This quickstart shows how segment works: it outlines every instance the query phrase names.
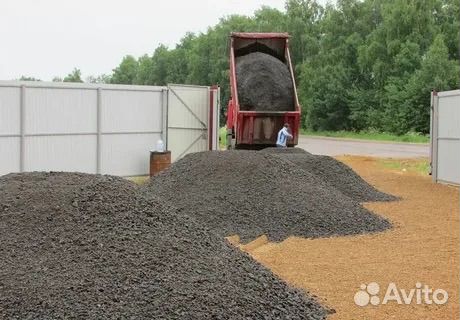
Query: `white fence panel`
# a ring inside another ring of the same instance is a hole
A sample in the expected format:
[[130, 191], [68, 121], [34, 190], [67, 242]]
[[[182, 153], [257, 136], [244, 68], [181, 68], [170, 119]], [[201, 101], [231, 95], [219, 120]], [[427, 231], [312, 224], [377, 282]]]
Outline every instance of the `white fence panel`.
[[7, 135], [20, 135], [20, 88], [14, 87], [0, 87], [0, 134]]
[[438, 157], [437, 180], [440, 182], [444, 182], [454, 184], [460, 184], [460, 145], [459, 141], [449, 140], [440, 140], [438, 143]]
[[52, 133], [60, 134], [69, 133], [96, 133], [97, 119], [97, 90], [83, 89], [38, 88], [27, 88], [25, 91], [25, 135]]
[[146, 175], [149, 171], [149, 159], [148, 152], [153, 149], [157, 141], [162, 138], [163, 130], [164, 106], [166, 91], [161, 88], [147, 90], [139, 88], [131, 90], [105, 90], [101, 92], [101, 157], [101, 172], [119, 175]]
[[167, 146], [171, 151], [172, 162], [178, 159], [188, 153], [209, 150], [208, 130], [209, 122], [210, 98], [210, 87], [178, 85], [169, 85], [168, 100], [168, 135]]
[[20, 137], [10, 137], [6, 136], [2, 137], [0, 135], [0, 176], [12, 172], [19, 172], [21, 168], [20, 167]]
[[162, 90], [154, 91], [132, 91], [110, 90], [104, 90], [101, 94], [101, 98], [102, 132], [151, 132], [160, 133], [162, 130], [162, 123], [163, 95]]
[[152, 150], [155, 144], [161, 137], [161, 133], [155, 134], [126, 134], [122, 135], [118, 134], [103, 135], [102, 140], [102, 156], [101, 169], [102, 173], [124, 176], [130, 176], [145, 175], [149, 173], [149, 150]]
[[27, 136], [25, 139], [24, 171], [75, 171], [89, 173], [97, 173], [97, 167], [96, 163], [97, 157], [97, 139], [96, 135], [68, 135], [58, 136]]
[[78, 171], [90, 173], [97, 173], [96, 159], [97, 155], [97, 89], [85, 89], [50, 87], [33, 87], [24, 89], [24, 148], [23, 171]]
[[459, 95], [455, 95], [443, 96], [441, 91], [438, 95], [439, 99], [438, 106], [438, 117], [439, 121], [438, 128], [438, 139], [449, 138], [460, 138], [460, 91]]
[[21, 90], [19, 87], [0, 87], [0, 165], [0, 175], [6, 174], [10, 172], [16, 172], [20, 171], [20, 138], [21, 130], [20, 126]]
[[431, 130], [432, 148], [431, 156], [432, 168], [432, 173], [434, 181], [460, 185], [460, 90], [454, 90], [452, 91], [440, 92], [433, 95], [432, 126]]

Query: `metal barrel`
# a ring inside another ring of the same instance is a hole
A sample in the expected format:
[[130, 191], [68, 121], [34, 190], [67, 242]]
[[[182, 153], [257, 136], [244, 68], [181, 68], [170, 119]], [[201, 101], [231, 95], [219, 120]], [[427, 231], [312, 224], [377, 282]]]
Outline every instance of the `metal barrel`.
[[151, 151], [150, 154], [150, 175], [151, 177], [155, 175], [169, 167], [171, 163], [171, 151], [158, 152], [156, 151]]

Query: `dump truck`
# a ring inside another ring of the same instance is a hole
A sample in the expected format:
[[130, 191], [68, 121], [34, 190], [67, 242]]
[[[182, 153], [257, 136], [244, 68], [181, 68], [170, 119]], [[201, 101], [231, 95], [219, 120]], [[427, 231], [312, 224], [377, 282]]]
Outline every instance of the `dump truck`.
[[[289, 33], [249, 33], [231, 32], [230, 37], [229, 56], [230, 70], [230, 82], [231, 96], [228, 103], [227, 114], [227, 149], [261, 149], [267, 147], [275, 146], [278, 132], [286, 122], [290, 128], [293, 139], [288, 140], [288, 147], [296, 146], [298, 142], [300, 118], [300, 106], [298, 100], [293, 70], [289, 50]], [[278, 74], [287, 73], [283, 79], [283, 86], [279, 89]], [[271, 66], [276, 67], [276, 71], [269, 70]], [[272, 104], [276, 99], [277, 104], [274, 109]], [[284, 100], [278, 104], [281, 96]], [[263, 66], [260, 61], [267, 61]], [[243, 91], [245, 96], [241, 96]], [[258, 71], [261, 75], [259, 78]]]

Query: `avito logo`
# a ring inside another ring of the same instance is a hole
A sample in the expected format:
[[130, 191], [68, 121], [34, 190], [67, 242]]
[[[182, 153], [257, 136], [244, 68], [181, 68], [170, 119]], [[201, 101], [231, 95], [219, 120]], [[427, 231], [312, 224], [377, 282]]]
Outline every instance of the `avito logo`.
[[395, 283], [391, 282], [388, 286], [382, 299], [379, 297], [380, 289], [380, 285], [374, 281], [368, 284], [362, 284], [359, 291], [355, 294], [354, 299], [355, 304], [362, 307], [366, 306], [370, 304], [375, 306], [380, 305], [385, 305], [391, 302], [394, 302], [398, 304], [425, 304], [429, 305], [434, 303], [438, 305], [444, 305], [448, 300], [448, 293], [442, 289], [438, 289], [434, 290], [427, 285], [423, 285], [419, 282], [416, 283], [414, 288], [408, 290], [404, 289], [399, 289]]

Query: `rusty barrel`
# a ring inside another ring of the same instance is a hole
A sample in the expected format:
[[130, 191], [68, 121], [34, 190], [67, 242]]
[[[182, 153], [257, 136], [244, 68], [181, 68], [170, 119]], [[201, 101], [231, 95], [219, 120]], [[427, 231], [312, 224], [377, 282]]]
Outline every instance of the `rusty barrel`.
[[150, 154], [150, 176], [153, 176], [162, 171], [170, 166], [171, 162], [171, 151], [158, 152], [156, 151], [151, 151]]

